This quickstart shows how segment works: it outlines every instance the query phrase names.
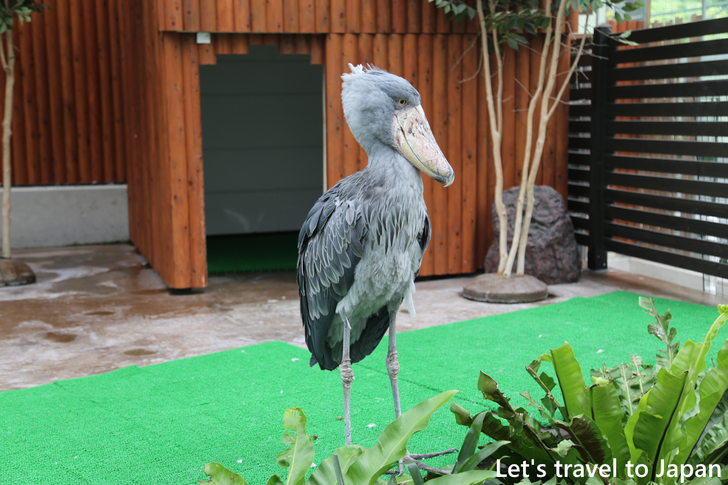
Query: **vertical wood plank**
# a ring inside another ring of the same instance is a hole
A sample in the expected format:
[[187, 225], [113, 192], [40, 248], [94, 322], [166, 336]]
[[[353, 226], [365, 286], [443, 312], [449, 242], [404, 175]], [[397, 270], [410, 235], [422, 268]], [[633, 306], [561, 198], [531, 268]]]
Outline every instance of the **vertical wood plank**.
[[198, 47], [199, 51], [200, 65], [216, 65], [216, 57], [213, 43], [209, 44], [199, 44]]
[[[343, 154], [344, 176], [350, 175], [357, 171], [359, 167], [359, 146], [347, 124], [343, 129]], [[342, 68], [342, 72], [349, 72], [348, 63], [356, 64], [358, 59], [358, 36], [354, 34], [345, 34], [343, 37], [343, 56], [339, 64]]]
[[304, 35], [293, 35], [294, 45], [294, 54], [306, 54], [310, 55], [311, 51], [310, 40], [310, 36]]
[[391, 32], [391, 5], [390, 0], [377, 0], [377, 33], [387, 33]]
[[310, 63], [314, 65], [320, 64], [324, 64], [325, 54], [325, 41], [324, 36], [319, 35], [311, 36], [311, 56]]
[[[64, 139], [65, 155], [64, 153], [66, 181], [80, 181], [79, 177], [77, 131], [76, 118], [75, 91], [73, 69], [73, 49], [70, 30], [70, 11], [68, 3], [60, 2], [56, 5], [58, 41], [60, 60], [59, 64], [61, 76], [61, 83], [63, 118]], [[54, 39], [47, 37], [47, 46], [54, 45]]]
[[406, 32], [412, 34], [421, 32], [422, 12], [422, 3], [418, 1], [408, 1], [407, 4], [407, 23]]
[[20, 54], [16, 62], [16, 85], [19, 91], [14, 97], [19, 98], [17, 115], [19, 120], [13, 125], [19, 127], [18, 137], [20, 144], [24, 144], [24, 156], [15, 157], [18, 165], [24, 166], [26, 183], [33, 184], [41, 183], [41, 171], [42, 167], [40, 158], [39, 147], [37, 91], [33, 74], [36, 68], [36, 61], [33, 55], [31, 38], [32, 34], [29, 30], [29, 25], [25, 25], [20, 28], [16, 28], [13, 36], [15, 45], [20, 47]]
[[80, 0], [69, 0], [70, 10], [71, 39], [73, 47], [73, 57], [72, 66], [74, 79], [77, 131], [77, 141], [79, 164], [79, 182], [91, 182], [93, 178], [89, 156], [89, 134], [88, 111], [86, 65], [86, 54], [84, 50], [84, 44], [83, 33], [85, 20]]
[[[25, 25], [31, 38], [32, 54], [36, 66], [29, 74], [33, 79], [36, 89], [38, 110], [37, 117], [37, 125], [40, 172], [40, 181], [45, 184], [55, 182], [56, 174], [52, 147], [51, 114], [48, 87], [47, 60], [45, 48], [45, 18], [36, 17], [34, 23]], [[58, 83], [53, 86], [57, 89]]]
[[389, 41], [388, 52], [387, 70], [392, 73], [400, 77], [404, 75], [404, 67], [402, 55], [403, 55], [403, 35], [397, 34], [393, 34], [388, 36], [387, 35]]
[[331, 32], [336, 33], [342, 33], [346, 32], [346, 5], [345, 0], [330, 0], [330, 7], [331, 11], [330, 16], [330, 24]]
[[373, 57], [375, 66], [386, 70], [388, 65], [388, 39], [386, 35], [380, 34], [376, 34], [374, 37], [374, 42]]
[[[326, 33], [330, 32], [330, 0], [314, 0], [315, 12], [316, 32], [322, 33]], [[328, 38], [326, 42], [328, 43]]]
[[233, 5], [234, 11], [234, 28], [235, 32], [251, 32], [250, 5], [250, 0], [235, 0]]
[[214, 36], [213, 47], [214, 45], [216, 55], [223, 54], [232, 54], [232, 40], [233, 34], [225, 34], [220, 33], [212, 35]]
[[199, 0], [183, 0], [182, 6], [183, 10], [182, 15], [182, 19], [184, 30], [191, 31], [200, 31], [200, 9]]
[[283, 32], [283, 0], [265, 0], [266, 10], [266, 18], [267, 32], [271, 32], [278, 33]]
[[[244, 55], [248, 54], [248, 35], [244, 34], [238, 34], [232, 36], [232, 54]], [[193, 58], [195, 63], [198, 63], [197, 54]]]
[[435, 33], [437, 24], [437, 9], [434, 2], [427, 2], [422, 6], [421, 17], [421, 33]]
[[[433, 114], [432, 97], [432, 46], [433, 36], [429, 35], [417, 35], [417, 67], [418, 71], [415, 86], [419, 91], [422, 101], [422, 107], [430, 121], [434, 121]], [[431, 244], [424, 256], [419, 275], [426, 276], [434, 274], [434, 245]], [[430, 215], [432, 214], [434, 202], [433, 197], [433, 185], [434, 181], [429, 177], [423, 176], [423, 186], [424, 198]]]
[[279, 36], [279, 53], [284, 55], [289, 54], [295, 54], [295, 49], [293, 41], [293, 38], [291, 34], [284, 34]]
[[[190, 287], [207, 287], [206, 233], [204, 203], [204, 180], [202, 138], [199, 68], [194, 35], [185, 35], [182, 39], [182, 77], [184, 89], [184, 128], [185, 132], [187, 173], [187, 195], [189, 207]], [[235, 36], [244, 38], [243, 34]]]
[[[462, 190], [461, 194], [462, 206], [462, 221], [461, 244], [462, 251], [461, 272], [466, 273], [472, 273], [477, 269], [476, 256], [476, 218], [478, 189], [477, 185], [478, 105], [481, 101], [478, 97], [478, 86], [479, 78], [477, 74], [479, 66], [478, 48], [471, 48], [464, 56], [462, 62], [463, 66], [462, 77], [467, 80], [462, 83], [462, 163], [460, 177], [462, 181]], [[466, 35], [463, 40], [463, 47], [467, 49], [477, 37], [472, 35]]]
[[43, 87], [41, 96], [46, 97], [39, 99], [39, 103], [48, 102], [48, 111], [44, 114], [49, 117], [40, 125], [46, 128], [46, 136], [50, 142], [50, 157], [53, 170], [53, 175], [52, 179], [54, 183], [63, 183], [67, 181], [64, 160], [65, 150], [63, 124], [62, 88], [58, 34], [58, 15], [42, 15], [35, 26], [33, 44], [37, 52], [33, 52], [37, 60], [45, 60], [46, 68], [36, 71], [36, 83]]
[[438, 8], [436, 14], [436, 32], [441, 34], [446, 33], [451, 33], [451, 21], [447, 17], [445, 13], [443, 8]]
[[[120, 46], [121, 44], [121, 35], [119, 29], [119, 21], [116, 3], [119, 0], [111, 0], [108, 11], [108, 19], [110, 36], [112, 40], [119, 40], [110, 42], [111, 76], [111, 85], [115, 87], [112, 91], [114, 143], [115, 151], [115, 181], [127, 181], [126, 168], [126, 150], [125, 119], [122, 98], [123, 95]], [[131, 206], [129, 210], [131, 215]]]
[[132, 29], [134, 14], [123, 12], [121, 0], [112, 0], [111, 10], [114, 10], [117, 21], [119, 44], [119, 66], [121, 78], [125, 81], [121, 83], [121, 93], [125, 135], [124, 144], [128, 157], [127, 170], [129, 213], [129, 224], [130, 238], [132, 242], [148, 260], [148, 248], [145, 243], [144, 232], [144, 224], [147, 216], [140, 210], [141, 198], [139, 194], [142, 185], [138, 182], [140, 176], [139, 171], [131, 169], [139, 166], [139, 143], [138, 136], [133, 136], [137, 133], [138, 119], [138, 103], [131, 102], [135, 97], [133, 93], [139, 77], [134, 75], [139, 71], [131, 69], [129, 58], [135, 58], [134, 46], [128, 34]]
[[391, 0], [392, 8], [392, 32], [395, 33], [403, 34], [407, 32], [407, 0]]
[[345, 0], [345, 22], [346, 26], [345, 29], [347, 33], [361, 33], [362, 13], [362, 9], [361, 0]]
[[462, 272], [462, 192], [463, 179], [462, 174], [462, 97], [461, 93], [462, 67], [460, 60], [463, 50], [462, 45], [463, 35], [448, 35], [447, 53], [448, 57], [447, 64], [448, 77], [447, 82], [447, 134], [448, 139], [446, 155], [455, 173], [455, 180], [451, 186], [445, 189], [447, 201], [447, 271], [451, 274], [457, 274]]
[[299, 33], [299, 0], [283, 0], [283, 31], [289, 33]]
[[111, 70], [110, 45], [108, 33], [110, 29], [108, 22], [108, 2], [99, 2], [96, 6], [96, 27], [99, 89], [100, 97], [101, 146], [103, 154], [103, 181], [108, 182], [116, 181], [115, 164], [115, 150], [113, 104], [113, 93], [115, 85], [111, 83]]
[[88, 116], [89, 128], [88, 132], [89, 150], [89, 162], [92, 181], [96, 182], [105, 181], [105, 170], [113, 170], [110, 160], [103, 161], [102, 135], [101, 128], [103, 121], [101, 110], [99, 68], [100, 45], [96, 33], [96, 23], [95, 2], [91, 0], [84, 0], [82, 5], [84, 10], [84, 35], [85, 39], [83, 43], [85, 50], [86, 63], [84, 75], [87, 81], [86, 95], [88, 100]]
[[165, 18], [164, 27], [166, 30], [175, 31], [183, 29], [183, 24], [182, 5], [181, 0], [165, 0], [164, 17]]
[[369, 34], [377, 32], [377, 0], [361, 0], [361, 32]]
[[311, 33], [316, 32], [314, 0], [299, 0], [299, 33]]
[[[432, 58], [433, 100], [433, 112], [432, 127], [436, 140], [444, 153], [449, 154], [447, 117], [448, 113], [447, 109], [448, 97], [443, 95], [448, 89], [448, 73], [449, 69], [448, 56], [448, 37], [444, 35], [436, 35], [434, 39]], [[433, 184], [433, 205], [430, 212], [432, 226], [432, 237], [430, 245], [433, 249], [434, 263], [434, 273], [439, 275], [448, 274], [448, 264], [447, 253], [448, 247], [447, 196], [442, 186], [438, 184]]]
[[418, 55], [417, 53], [418, 39], [417, 35], [408, 34], [403, 36], [403, 53], [402, 57], [403, 65], [403, 72], [402, 76], [410, 82], [415, 87], [419, 85], [418, 78]]
[[[374, 36], [371, 34], [362, 34], [358, 36], [358, 62], [365, 65], [373, 63], [373, 54]], [[358, 162], [358, 169], [361, 170], [367, 166], [368, 162], [368, 156], [362, 147], [359, 147]]]
[[200, 22], [200, 29], [204, 32], [213, 32], [217, 31], [217, 21], [216, 0], [199, 0]]
[[325, 55], [326, 59], [325, 80], [326, 116], [326, 158], [327, 188], [331, 187], [345, 176], [344, 157], [343, 151], [344, 123], [343, 110], [341, 106], [341, 69], [343, 50], [343, 35], [337, 34], [328, 34], [326, 38]]
[[233, 0], [217, 0], [216, 19], [217, 32], [235, 32], [234, 21], [235, 21]]
[[516, 69], [515, 58], [517, 52], [510, 48], [506, 48], [504, 57], [503, 68], [503, 127], [502, 148], [503, 168], [504, 190], [516, 185], [515, 178], [515, 166], [516, 150], [515, 139], [512, 135], [515, 131], [515, 102], [516, 86], [515, 81]]

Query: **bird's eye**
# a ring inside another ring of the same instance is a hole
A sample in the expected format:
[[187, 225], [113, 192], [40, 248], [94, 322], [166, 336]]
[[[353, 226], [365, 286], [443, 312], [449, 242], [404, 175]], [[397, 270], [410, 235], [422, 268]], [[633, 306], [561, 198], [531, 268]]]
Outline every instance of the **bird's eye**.
[[400, 106], [404, 106], [408, 103], [407, 102], [405, 99], [401, 98], [397, 100], [397, 102], [399, 105]]

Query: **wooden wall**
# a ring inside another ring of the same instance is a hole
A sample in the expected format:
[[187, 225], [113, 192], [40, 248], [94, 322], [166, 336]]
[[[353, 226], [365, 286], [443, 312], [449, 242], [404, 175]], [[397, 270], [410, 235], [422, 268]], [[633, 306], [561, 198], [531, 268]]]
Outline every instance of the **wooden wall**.
[[[16, 76], [13, 112], [12, 165], [12, 181], [15, 185], [105, 182], [124, 182], [126, 178], [125, 128], [123, 114], [121, 66], [122, 53], [119, 44], [120, 15], [126, 13], [121, 1], [71, 0], [44, 0], [52, 9], [33, 15], [31, 22], [15, 27], [14, 42], [17, 47]], [[0, 76], [0, 106], [4, 105], [5, 76]]]
[[[372, 63], [410, 80], [422, 93], [424, 108], [437, 139], [456, 172], [456, 183], [447, 189], [425, 177], [426, 198], [433, 223], [433, 238], [421, 275], [465, 274], [483, 267], [485, 252], [492, 239], [490, 210], [495, 182], [491, 158], [480, 55], [474, 24], [452, 24], [428, 1], [378, 0], [49, 0], [54, 10], [35, 16], [33, 22], [17, 30], [20, 55], [13, 142], [16, 184], [43, 183], [128, 182], [131, 240], [172, 289], [207, 286], [204, 210], [202, 139], [200, 121], [199, 64], [214, 64], [217, 54], [245, 54], [251, 44], [279, 45], [279, 53], [304, 53], [325, 66], [326, 172], [328, 186], [363, 167], [367, 159], [346, 126], [340, 102], [341, 78], [349, 63]], [[539, 58], [531, 49], [506, 54], [504, 91], [505, 107], [503, 154], [506, 189], [519, 183], [525, 132], [525, 111]], [[565, 103], [550, 125], [538, 183], [552, 185], [566, 197], [568, 111]], [[196, 44], [195, 30], [214, 32], [211, 44]], [[538, 48], [540, 37], [532, 37], [533, 47]]]
[[157, 0], [159, 31], [186, 31], [254, 33], [411, 33], [478, 33], [477, 22], [455, 23], [448, 21], [442, 10], [426, 0]]
[[[349, 71], [347, 64], [370, 63], [406, 78], [421, 92], [425, 111], [436, 138], [456, 173], [455, 183], [446, 189], [428, 177], [424, 177], [426, 200], [433, 226], [433, 237], [421, 270], [421, 276], [469, 273], [483, 268], [486, 251], [492, 240], [491, 206], [494, 196], [495, 177], [489, 138], [488, 120], [478, 38], [472, 34], [359, 34], [299, 35], [213, 34], [212, 44], [200, 45], [200, 58], [214, 64], [214, 54], [246, 52], [247, 45], [254, 43], [279, 44], [280, 53], [309, 52], [295, 49], [295, 45], [311, 46], [312, 62], [325, 64], [326, 173], [328, 186], [366, 166], [367, 158], [346, 125], [341, 104], [341, 73]], [[503, 159], [504, 165], [504, 188], [520, 184], [525, 139], [526, 111], [529, 98], [526, 87], [534, 92], [540, 57], [528, 48], [519, 52], [508, 50], [505, 58]], [[554, 186], [566, 200], [567, 184], [568, 105], [564, 102], [549, 124], [545, 150], [536, 183]], [[566, 72], [568, 53], [562, 57], [559, 72]], [[531, 36], [532, 45], [538, 48], [541, 37]]]

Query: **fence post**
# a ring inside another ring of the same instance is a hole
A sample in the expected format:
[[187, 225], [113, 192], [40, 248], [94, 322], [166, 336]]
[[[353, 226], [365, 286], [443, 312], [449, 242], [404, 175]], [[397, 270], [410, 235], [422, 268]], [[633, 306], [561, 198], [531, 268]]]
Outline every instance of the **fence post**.
[[607, 269], [607, 252], [604, 246], [604, 230], [603, 225], [605, 213], [605, 204], [604, 191], [606, 187], [604, 172], [604, 163], [606, 152], [606, 134], [607, 111], [608, 102], [606, 89], [609, 83], [609, 54], [612, 49], [611, 32], [611, 26], [605, 25], [596, 28], [594, 32], [592, 79], [590, 168], [589, 183], [589, 205], [588, 268], [592, 270], [600, 270]]

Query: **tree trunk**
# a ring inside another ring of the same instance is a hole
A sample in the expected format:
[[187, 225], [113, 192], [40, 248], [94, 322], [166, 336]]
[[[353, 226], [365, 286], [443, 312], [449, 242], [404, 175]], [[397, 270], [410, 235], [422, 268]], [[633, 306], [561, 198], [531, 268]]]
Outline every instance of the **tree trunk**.
[[7, 52], [7, 61], [3, 65], [6, 75], [5, 104], [4, 112], [2, 144], [3, 156], [3, 187], [2, 210], [2, 225], [3, 229], [2, 248], [2, 254], [4, 258], [11, 258], [10, 231], [10, 202], [11, 180], [11, 149], [10, 140], [12, 133], [11, 129], [12, 123], [13, 94], [15, 81], [14, 74], [15, 55], [13, 47], [12, 36], [12, 30], [5, 31], [5, 43], [0, 36], [0, 48]]

